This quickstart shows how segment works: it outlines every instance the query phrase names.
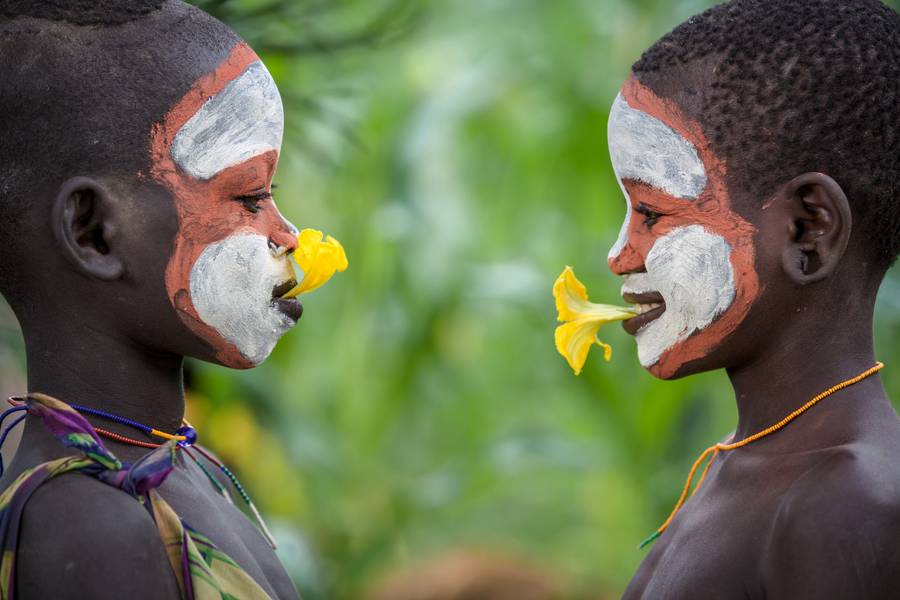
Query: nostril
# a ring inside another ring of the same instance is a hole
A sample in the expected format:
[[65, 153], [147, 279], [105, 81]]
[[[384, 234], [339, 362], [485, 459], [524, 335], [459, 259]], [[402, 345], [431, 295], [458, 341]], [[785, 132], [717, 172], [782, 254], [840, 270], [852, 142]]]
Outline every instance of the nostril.
[[297, 246], [297, 237], [299, 232], [288, 222], [284, 222], [284, 226], [275, 228], [270, 234], [269, 243], [281, 248], [283, 252], [293, 252]]
[[289, 252], [289, 248], [287, 246], [281, 245], [269, 238], [268, 242], [268, 246], [273, 256], [277, 258], [283, 256]]

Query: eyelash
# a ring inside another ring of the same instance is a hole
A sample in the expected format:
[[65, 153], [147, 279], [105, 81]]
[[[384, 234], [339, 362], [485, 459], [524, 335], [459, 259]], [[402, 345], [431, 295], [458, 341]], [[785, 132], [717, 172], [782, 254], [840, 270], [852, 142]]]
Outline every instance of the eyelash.
[[266, 191], [257, 193], [245, 195], [239, 195], [234, 197], [235, 200], [242, 203], [245, 209], [252, 213], [258, 213], [260, 209], [259, 203], [272, 198], [271, 192]]
[[645, 216], [644, 225], [650, 228], [657, 222], [660, 217], [664, 216], [664, 214], [655, 211], [643, 204], [639, 204], [635, 209], [635, 211]]

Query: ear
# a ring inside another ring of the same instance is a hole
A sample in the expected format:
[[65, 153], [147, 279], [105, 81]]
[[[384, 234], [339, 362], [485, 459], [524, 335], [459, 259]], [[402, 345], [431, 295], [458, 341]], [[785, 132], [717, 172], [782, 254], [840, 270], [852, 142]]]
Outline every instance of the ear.
[[51, 213], [51, 230], [61, 253], [78, 271], [87, 276], [102, 280], [115, 280], [123, 275], [124, 264], [118, 255], [116, 245], [118, 229], [116, 222], [116, 202], [105, 186], [96, 180], [86, 177], [76, 177], [63, 182], [54, 200]]
[[852, 222], [849, 202], [841, 187], [830, 177], [821, 173], [806, 173], [790, 181], [783, 190], [789, 219], [788, 230], [790, 238], [782, 254], [783, 269], [790, 278], [797, 283], [803, 285], [823, 280], [833, 273], [845, 252], [850, 238]]

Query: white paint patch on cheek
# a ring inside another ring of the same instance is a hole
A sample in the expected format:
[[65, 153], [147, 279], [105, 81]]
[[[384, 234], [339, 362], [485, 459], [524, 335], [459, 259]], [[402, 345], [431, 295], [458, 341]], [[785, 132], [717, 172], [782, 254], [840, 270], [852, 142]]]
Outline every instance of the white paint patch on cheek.
[[276, 259], [269, 248], [267, 238], [253, 234], [238, 234], [207, 246], [192, 267], [189, 283], [191, 298], [200, 319], [219, 333], [223, 339], [235, 346], [244, 357], [255, 364], [261, 363], [271, 352], [279, 338], [296, 323], [276, 308], [272, 296], [273, 288], [294, 276], [289, 264], [284, 257]]
[[687, 199], [696, 199], [706, 187], [708, 181], [704, 166], [694, 145], [666, 124], [645, 112], [632, 108], [620, 93], [616, 98], [610, 113], [608, 128], [608, 138], [611, 161], [620, 183], [625, 179], [632, 179], [664, 191], [673, 197]]
[[283, 106], [275, 83], [263, 64], [257, 61], [249, 65], [246, 70], [200, 108], [177, 133], [172, 144], [171, 155], [179, 166], [198, 179], [207, 180], [224, 169], [238, 164], [271, 150], [280, 151], [284, 124]]
[[648, 254], [645, 262], [646, 272], [626, 276], [622, 291], [636, 293], [659, 291], [666, 303], [666, 310], [661, 316], [638, 331], [636, 335], [639, 359], [643, 366], [648, 367], [656, 363], [664, 352], [708, 325], [732, 305], [736, 292], [733, 270], [730, 259], [731, 247], [723, 237], [709, 232], [698, 224], [674, 229], [656, 241]]

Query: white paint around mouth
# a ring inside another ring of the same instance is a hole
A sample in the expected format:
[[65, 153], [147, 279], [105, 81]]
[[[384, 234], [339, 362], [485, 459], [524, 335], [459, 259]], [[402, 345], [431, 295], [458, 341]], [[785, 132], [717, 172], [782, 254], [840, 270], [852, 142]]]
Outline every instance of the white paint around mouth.
[[645, 368], [656, 363], [664, 352], [706, 327], [732, 305], [736, 292], [732, 267], [730, 259], [731, 247], [723, 237], [709, 232], [698, 224], [674, 229], [656, 241], [645, 259], [646, 272], [625, 275], [622, 293], [639, 294], [649, 292], [660, 292], [667, 307], [661, 315], [640, 329], [636, 335], [639, 360]]
[[623, 284], [621, 288], [621, 295], [630, 294], [637, 295], [647, 293], [658, 292], [648, 273], [644, 272], [638, 273], [630, 273], [623, 276]]
[[277, 88], [271, 76], [263, 64], [258, 61], [249, 65], [242, 74], [227, 84], [221, 91], [206, 102], [182, 127], [174, 137], [171, 152], [173, 159], [179, 166], [198, 179], [206, 180], [223, 170], [271, 150], [280, 151], [282, 140], [284, 119], [282, 102]]
[[259, 364], [269, 355], [280, 337], [294, 326], [294, 321], [279, 310], [273, 301], [272, 292], [275, 286], [294, 276], [288, 260], [284, 257], [276, 258], [263, 235], [243, 233], [231, 236], [206, 247], [192, 267], [189, 280], [191, 299], [200, 319], [219, 333], [223, 339], [235, 346], [243, 356], [254, 364]]

